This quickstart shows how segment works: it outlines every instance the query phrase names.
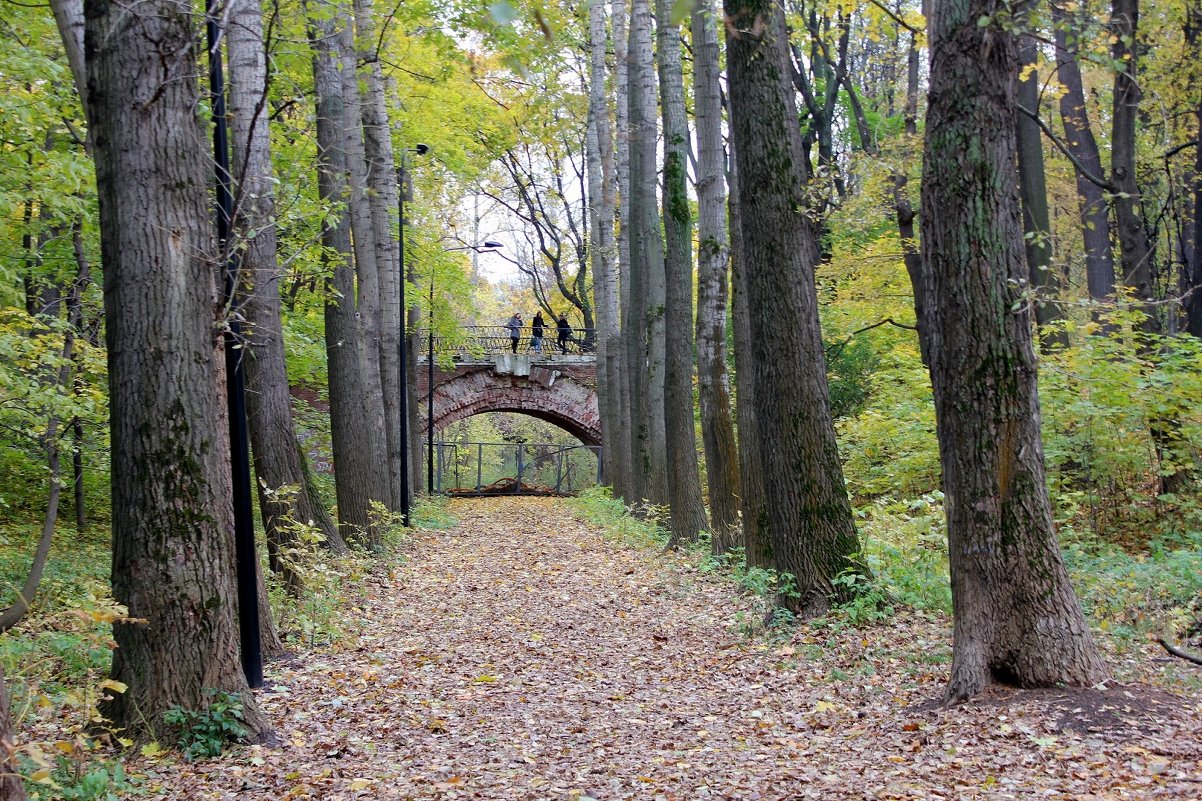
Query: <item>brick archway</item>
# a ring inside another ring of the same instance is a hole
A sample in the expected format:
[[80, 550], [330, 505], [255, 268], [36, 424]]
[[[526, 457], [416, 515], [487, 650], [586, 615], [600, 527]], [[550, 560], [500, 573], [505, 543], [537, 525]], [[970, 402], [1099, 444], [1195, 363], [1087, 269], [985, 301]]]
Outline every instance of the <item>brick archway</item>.
[[[595, 363], [590, 359], [569, 359], [559, 363], [530, 364], [528, 358], [499, 357], [491, 364], [460, 365], [451, 372], [436, 368], [434, 378], [434, 413], [435, 431], [474, 415], [489, 412], [515, 412], [529, 415], [559, 426], [587, 445], [601, 445], [602, 436], [596, 388]], [[423, 432], [427, 431], [427, 375], [425, 369], [420, 369], [418, 386]]]

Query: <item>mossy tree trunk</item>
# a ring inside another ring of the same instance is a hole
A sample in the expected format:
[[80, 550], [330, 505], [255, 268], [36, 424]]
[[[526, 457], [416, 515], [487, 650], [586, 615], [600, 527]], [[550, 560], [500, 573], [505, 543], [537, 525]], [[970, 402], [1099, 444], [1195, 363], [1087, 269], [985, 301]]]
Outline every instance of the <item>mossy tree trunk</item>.
[[693, 317], [692, 220], [686, 184], [689, 150], [689, 133], [685, 102], [679, 25], [672, 23], [672, 0], [656, 0], [658, 67], [664, 137], [664, 156], [662, 201], [666, 248], [664, 262], [664, 418], [671, 545], [695, 542], [708, 525], [701, 493], [699, 460], [695, 429], [693, 394]]
[[1015, 166], [1015, 107], [1019, 60], [1015, 36], [996, 23], [981, 25], [995, 7], [984, 0], [945, 0], [934, 7], [922, 201], [924, 286], [930, 325], [930, 369], [935, 399], [946, 510], [954, 613], [953, 666], [947, 694], [952, 701], [972, 697], [995, 680], [1020, 686], [1091, 685], [1108, 675], [1075, 597], [1056, 542], [1044, 472], [1036, 368], [1029, 315], [1017, 289], [1027, 272]]
[[693, 8], [691, 18], [694, 60], [693, 78], [697, 134], [698, 256], [696, 336], [699, 404], [712, 530], [712, 551], [719, 554], [741, 544], [736, 538], [738, 526], [739, 464], [732, 417], [726, 349], [729, 251], [727, 231], [720, 77], [720, 48], [713, 0], [698, 1]]
[[200, 104], [194, 7], [179, 0], [152, 0], [134, 5], [103, 0], [87, 0], [85, 7], [88, 84], [100, 211], [112, 447], [113, 595], [133, 620], [114, 624], [113, 678], [129, 687], [102, 705], [101, 711], [130, 737], [145, 737], [167, 730], [161, 718], [170, 707], [205, 708], [209, 687], [240, 694], [251, 732], [266, 733], [266, 727], [239, 664], [233, 538], [229, 501], [220, 490], [229, 483], [228, 447], [221, 430], [214, 300], [219, 261], [213, 235], [207, 183], [211, 173], [205, 133], [196, 114]]
[[858, 569], [855, 559], [859, 546], [841, 468], [830, 407], [814, 275], [818, 258], [816, 226], [807, 212], [803, 191], [808, 180], [789, 69], [786, 26], [781, 8], [764, 0], [725, 0], [725, 10], [731, 29], [726, 45], [731, 101], [731, 130], [738, 162], [742, 228], [757, 423], [756, 438], [766, 491], [765, 521], [777, 569], [794, 575], [797, 595], [783, 595], [780, 601], [801, 615], [816, 615], [828, 609], [834, 593], [833, 579], [846, 569]]

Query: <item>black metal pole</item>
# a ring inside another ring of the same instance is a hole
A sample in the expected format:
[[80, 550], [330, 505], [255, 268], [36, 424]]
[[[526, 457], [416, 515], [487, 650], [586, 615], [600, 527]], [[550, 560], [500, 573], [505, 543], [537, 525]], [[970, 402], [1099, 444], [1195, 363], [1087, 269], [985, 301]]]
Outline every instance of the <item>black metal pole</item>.
[[433, 269], [431, 269], [429, 296], [428, 349], [428, 382], [427, 455], [428, 459], [427, 472], [427, 492], [432, 495], [434, 491], [434, 454], [433, 449], [434, 427], [434, 344], [433, 321], [434, 280]]
[[224, 301], [230, 311], [229, 322], [224, 338], [232, 474], [236, 573], [242, 665], [249, 687], [258, 689], [263, 683], [256, 556], [255, 550], [248, 433], [246, 415], [244, 378], [241, 356], [243, 352], [241, 325], [235, 312], [237, 304], [238, 259], [230, 243], [233, 211], [224, 89], [224, 74], [220, 47], [222, 32], [216, 15], [217, 0], [208, 0], [206, 6], [206, 26], [210, 73], [210, 88], [214, 129], [213, 138], [216, 169], [217, 226], [219, 244], [225, 256]]
[[405, 217], [404, 206], [406, 189], [404, 165], [405, 159], [403, 150], [397, 170], [399, 227], [398, 232], [399, 266], [399, 357], [399, 435], [401, 446], [401, 459], [400, 472], [402, 504], [401, 508], [403, 525], [410, 526], [411, 504], [410, 469], [410, 445], [409, 438], [406, 323], [407, 322], [405, 257], [404, 246]]

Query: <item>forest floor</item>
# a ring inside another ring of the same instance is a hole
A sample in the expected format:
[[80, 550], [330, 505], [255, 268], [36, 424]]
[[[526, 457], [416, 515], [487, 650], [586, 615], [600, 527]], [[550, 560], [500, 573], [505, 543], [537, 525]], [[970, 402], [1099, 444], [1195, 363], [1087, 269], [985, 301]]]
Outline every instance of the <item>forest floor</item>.
[[[562, 501], [543, 499], [453, 501], [454, 529], [420, 532], [406, 546], [406, 559], [376, 571], [347, 615], [360, 621], [352, 648], [311, 652], [267, 667], [267, 686], [257, 695], [282, 744], [236, 748], [219, 758], [187, 765], [172, 754], [134, 760], [129, 771], [143, 777], [140, 796], [167, 799], [935, 799], [1051, 799], [1202, 798], [1202, 691], [1131, 683], [1084, 691], [993, 691], [971, 703], [947, 708], [939, 703], [950, 660], [949, 621], [905, 611], [865, 628], [831, 622], [747, 635], [748, 624], [763, 613], [728, 580], [699, 570], [696, 557], [625, 546], [573, 517]], [[1154, 662], [1151, 646], [1137, 661]]]

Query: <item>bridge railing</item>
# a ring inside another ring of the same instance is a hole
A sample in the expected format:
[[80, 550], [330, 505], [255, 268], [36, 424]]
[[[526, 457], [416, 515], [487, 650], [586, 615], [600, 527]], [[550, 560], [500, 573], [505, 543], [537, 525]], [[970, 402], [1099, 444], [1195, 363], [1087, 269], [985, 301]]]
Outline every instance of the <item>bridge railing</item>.
[[435, 478], [433, 492], [457, 496], [524, 495], [574, 495], [601, 482], [601, 446], [524, 443], [454, 442], [434, 442]]
[[[512, 352], [511, 331], [504, 325], [464, 326], [466, 336], [462, 341], [454, 342], [438, 335], [434, 336], [433, 349], [436, 355], [450, 354], [460, 360]], [[542, 354], [594, 355], [595, 350], [594, 329], [573, 329], [566, 342], [566, 348], [561, 348], [558, 342], [558, 330], [553, 324], [545, 327], [541, 347]], [[518, 354], [533, 354], [533, 330], [529, 325], [521, 329], [517, 349]], [[424, 362], [428, 354], [428, 330], [419, 330], [418, 335], [419, 349], [417, 354], [418, 360]]]

